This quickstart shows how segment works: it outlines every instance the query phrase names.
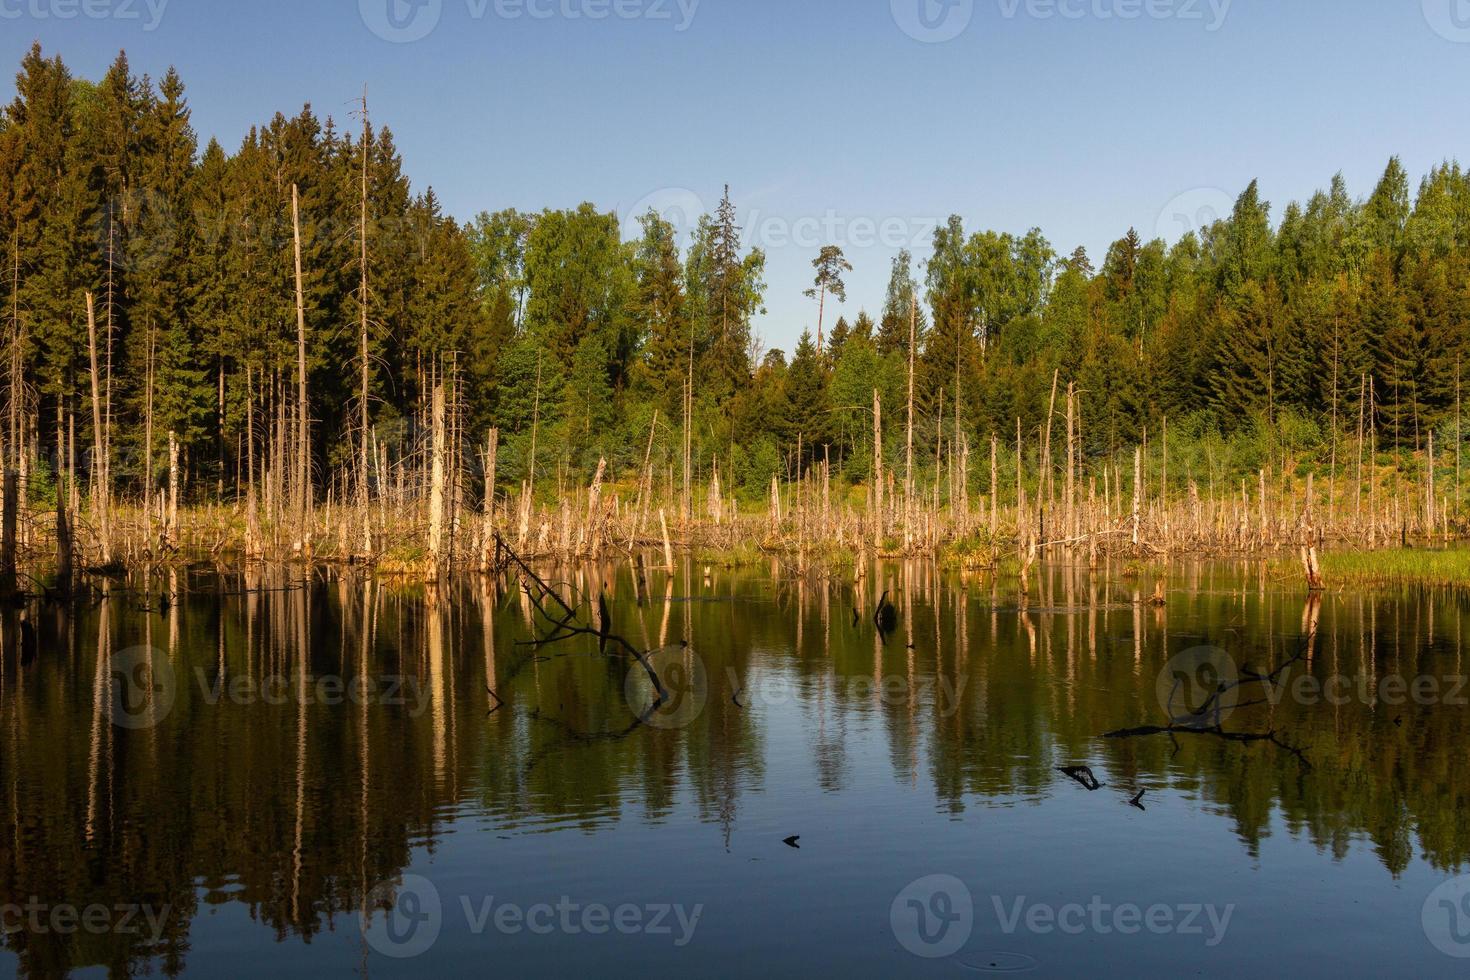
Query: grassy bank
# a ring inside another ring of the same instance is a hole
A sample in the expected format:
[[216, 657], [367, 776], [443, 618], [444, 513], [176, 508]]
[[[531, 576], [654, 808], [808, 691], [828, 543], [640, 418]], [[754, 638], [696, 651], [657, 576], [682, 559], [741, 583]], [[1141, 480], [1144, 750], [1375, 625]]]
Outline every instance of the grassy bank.
[[[1379, 584], [1413, 583], [1429, 585], [1470, 585], [1470, 549], [1414, 549], [1398, 548], [1376, 551], [1356, 550], [1323, 553], [1320, 557], [1322, 571], [1329, 589], [1335, 590], [1347, 586], [1367, 586]], [[1283, 576], [1301, 576], [1300, 562], [1293, 558], [1282, 558], [1272, 562], [1273, 571]]]

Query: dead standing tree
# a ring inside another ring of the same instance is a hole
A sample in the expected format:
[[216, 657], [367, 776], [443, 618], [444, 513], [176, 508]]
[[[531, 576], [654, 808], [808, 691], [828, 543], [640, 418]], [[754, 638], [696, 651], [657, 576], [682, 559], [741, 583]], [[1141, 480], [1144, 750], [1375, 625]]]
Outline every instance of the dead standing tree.
[[368, 243], [368, 206], [369, 150], [372, 137], [365, 87], [362, 103], [363, 141], [359, 225], [359, 369], [360, 373], [359, 408], [359, 448], [356, 490], [361, 536], [361, 557], [370, 562], [374, 553], [369, 490], [370, 379], [369, 312]]
[[310, 468], [310, 429], [309, 425], [305, 309], [298, 186], [292, 183], [292, 201], [297, 339], [298, 426], [296, 452], [297, 549], [304, 557], [310, 554], [310, 523], [313, 503], [312, 498]]
[[86, 296], [93, 417], [94, 443], [92, 466], [92, 507], [100, 551], [100, 563], [105, 566], [112, 563], [112, 540], [109, 495], [110, 470], [100, 383], [96, 327], [93, 295], [87, 292]]

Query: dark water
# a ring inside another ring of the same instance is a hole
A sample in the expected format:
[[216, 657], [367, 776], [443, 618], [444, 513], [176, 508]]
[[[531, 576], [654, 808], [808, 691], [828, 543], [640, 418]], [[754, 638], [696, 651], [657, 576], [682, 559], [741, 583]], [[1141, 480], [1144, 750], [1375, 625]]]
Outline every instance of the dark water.
[[[1171, 578], [1166, 609], [1135, 602], [1153, 584], [1051, 567], [1023, 613], [1012, 582], [948, 575], [925, 565], [885, 566], [863, 586], [798, 582], [774, 569], [650, 571], [640, 583], [629, 565], [555, 570], [580, 587], [607, 581], [611, 628], [647, 650], [674, 699], [651, 712], [647, 675], [586, 637], [533, 649], [531, 604], [506, 581], [467, 580], [435, 590], [295, 571], [196, 571], [116, 587], [111, 597], [68, 613], [53, 605], [5, 614], [0, 696], [0, 903], [5, 915], [0, 974], [267, 973], [277, 976], [420, 975], [464, 971], [526, 974], [964, 976], [982, 972], [1117, 976], [1273, 974], [1463, 976], [1470, 959], [1470, 863], [1470, 690], [1461, 689], [1466, 597], [1447, 591], [1391, 591], [1305, 601], [1297, 582], [1270, 582], [1254, 567], [1202, 567]], [[1164, 723], [1171, 704], [1206, 704], [1223, 679], [1221, 733], [1101, 738], [1106, 732]], [[884, 640], [870, 614], [883, 586], [896, 596], [898, 628]]]

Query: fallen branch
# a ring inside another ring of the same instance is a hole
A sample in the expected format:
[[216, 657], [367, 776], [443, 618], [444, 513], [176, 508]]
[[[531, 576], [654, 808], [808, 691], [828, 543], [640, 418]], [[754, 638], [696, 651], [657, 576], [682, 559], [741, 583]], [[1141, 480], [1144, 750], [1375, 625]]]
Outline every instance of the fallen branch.
[[1090, 792], [1094, 792], [1102, 788], [1104, 784], [1099, 783], [1089, 766], [1076, 766], [1072, 767], [1061, 767], [1057, 770], [1080, 784]]
[[[524, 592], [540, 614], [552, 627], [549, 634], [534, 642], [537, 647], [582, 636], [596, 638], [603, 651], [611, 643], [621, 648], [634, 658], [646, 673], [658, 694], [639, 722], [643, 722], [671, 699], [658, 675], [644, 653], [621, 636], [610, 632], [606, 618], [601, 629], [580, 624], [577, 610], [565, 601], [558, 592], [531, 569], [497, 532], [495, 536], [497, 555], [508, 565], [518, 569]], [[562, 615], [558, 618], [547, 609], [548, 601], [559, 607]]]
[[1172, 726], [1144, 726], [1105, 733], [1102, 737], [1108, 739], [1130, 739], [1168, 734], [1172, 737], [1182, 734], [1214, 737], [1228, 742], [1245, 743], [1268, 742], [1296, 756], [1302, 765], [1309, 769], [1313, 768], [1302, 750], [1281, 740], [1275, 731], [1261, 733], [1239, 732], [1228, 732], [1217, 726], [1202, 727]]

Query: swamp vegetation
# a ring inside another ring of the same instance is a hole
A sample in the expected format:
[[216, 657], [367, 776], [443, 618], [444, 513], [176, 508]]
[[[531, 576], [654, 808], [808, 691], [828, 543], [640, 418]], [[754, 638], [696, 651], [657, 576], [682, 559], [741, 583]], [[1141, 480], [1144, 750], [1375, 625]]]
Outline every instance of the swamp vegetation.
[[730, 196], [686, 230], [655, 213], [619, 216], [594, 209], [488, 212], [462, 224], [443, 213], [431, 190], [411, 191], [389, 129], [372, 125], [365, 94], [345, 126], [305, 109], [256, 126], [232, 154], [214, 140], [200, 148], [179, 75], [137, 76], [124, 55], [94, 84], [35, 47], [0, 118], [0, 235], [5, 247], [3, 413], [5, 568], [56, 554], [64, 570], [158, 563], [182, 552], [349, 561], [433, 576], [449, 566], [481, 567], [497, 530], [529, 556], [599, 557], [608, 549], [696, 547], [795, 554], [795, 560], [946, 554], [979, 566], [1064, 545], [1089, 556], [1260, 552], [1334, 542], [1370, 548], [1459, 537], [1464, 525], [1461, 371], [1470, 327], [1470, 182], [1455, 163], [1425, 176], [1416, 196], [1396, 159], [1367, 199], [1352, 199], [1342, 181], [1275, 216], [1252, 184], [1230, 213], [1170, 244], [1126, 233], [1096, 265], [1082, 249], [1063, 255], [1041, 233], [967, 232], [957, 217], [938, 227], [923, 267], [900, 255], [881, 311], [839, 315], [851, 267], [836, 244], [813, 256], [815, 327], [788, 352], [766, 349], [754, 329], [763, 308], [765, 253], [744, 232]]

